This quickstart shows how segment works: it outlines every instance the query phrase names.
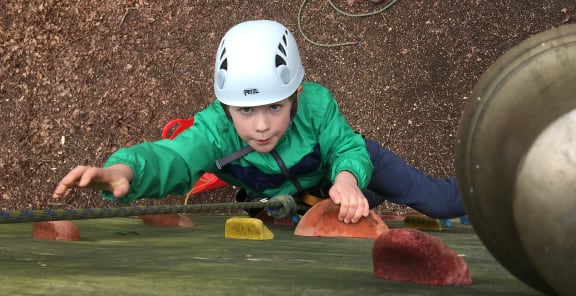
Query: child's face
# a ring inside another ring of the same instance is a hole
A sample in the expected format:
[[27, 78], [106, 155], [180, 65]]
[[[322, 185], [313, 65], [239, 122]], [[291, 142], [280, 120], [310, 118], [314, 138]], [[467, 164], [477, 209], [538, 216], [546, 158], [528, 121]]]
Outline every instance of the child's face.
[[272, 151], [282, 137], [285, 133], [291, 121], [290, 114], [292, 103], [288, 98], [279, 102], [267, 105], [252, 107], [229, 107], [229, 111], [234, 125], [238, 135], [252, 147], [255, 151], [264, 153]]

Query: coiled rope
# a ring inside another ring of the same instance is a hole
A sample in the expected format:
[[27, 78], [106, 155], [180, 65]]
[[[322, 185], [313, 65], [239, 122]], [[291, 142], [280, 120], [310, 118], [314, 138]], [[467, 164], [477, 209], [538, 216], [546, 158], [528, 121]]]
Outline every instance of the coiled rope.
[[[0, 211], [0, 224], [5, 224], [33, 222], [69, 220], [91, 219], [161, 214], [183, 213], [198, 214], [205, 214], [220, 210], [233, 210], [265, 208], [272, 214], [274, 218], [280, 219], [289, 216], [306, 207], [297, 205], [294, 200], [290, 195], [281, 195], [270, 199], [253, 202], [201, 204], [179, 205], [138, 206], [107, 208], [56, 209], [32, 210]], [[273, 213], [279, 213], [278, 216]]]
[[[302, 28], [301, 20], [302, 16], [302, 12], [308, 0], [303, 0], [300, 5], [298, 13], [297, 18], [298, 29], [305, 40], [315, 45], [325, 47], [331, 47], [351, 45], [356, 45], [360, 43], [360, 40], [351, 41], [347, 42], [331, 44], [317, 42], [309, 38], [304, 32]], [[391, 0], [385, 5], [381, 8], [372, 12], [355, 14], [349, 13], [342, 10], [335, 5], [332, 0], [328, 0], [328, 2], [333, 9], [342, 14], [349, 17], [365, 17], [375, 15], [383, 12], [389, 8], [398, 1], [396, 0]]]

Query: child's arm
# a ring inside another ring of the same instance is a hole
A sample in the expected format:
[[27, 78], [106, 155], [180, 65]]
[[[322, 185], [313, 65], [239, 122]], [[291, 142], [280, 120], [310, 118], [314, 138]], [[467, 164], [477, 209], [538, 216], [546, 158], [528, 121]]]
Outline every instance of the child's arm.
[[346, 223], [356, 223], [363, 217], [367, 217], [369, 213], [369, 207], [368, 202], [364, 195], [358, 186], [357, 181], [353, 174], [347, 171], [341, 171], [336, 177], [333, 185], [330, 189], [329, 194], [334, 203], [340, 204], [340, 210], [338, 218]]
[[114, 197], [119, 198], [123, 197], [128, 191], [130, 187], [130, 183], [133, 177], [133, 173], [130, 167], [122, 164], [116, 164], [106, 168], [101, 168], [85, 166], [79, 166], [70, 171], [66, 176], [62, 178], [53, 193], [53, 198], [60, 198], [66, 195], [74, 188], [92, 188], [92, 189], [109, 191], [113, 193]]

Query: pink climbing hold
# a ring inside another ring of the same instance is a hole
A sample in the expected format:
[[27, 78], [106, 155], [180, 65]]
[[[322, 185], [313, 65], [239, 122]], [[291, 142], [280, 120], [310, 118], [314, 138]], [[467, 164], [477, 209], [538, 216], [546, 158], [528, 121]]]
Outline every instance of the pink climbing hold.
[[389, 230], [376, 239], [373, 248], [373, 261], [374, 273], [376, 277], [388, 280], [405, 281], [421, 284], [441, 286], [453, 286], [472, 285], [472, 280], [466, 262], [439, 239], [424, 232], [414, 229], [407, 229], [402, 228]]
[[78, 229], [74, 223], [70, 221], [47, 221], [45, 222], [34, 222], [32, 229], [32, 235], [34, 239], [51, 240], [63, 240], [76, 241], [80, 240], [80, 233]]

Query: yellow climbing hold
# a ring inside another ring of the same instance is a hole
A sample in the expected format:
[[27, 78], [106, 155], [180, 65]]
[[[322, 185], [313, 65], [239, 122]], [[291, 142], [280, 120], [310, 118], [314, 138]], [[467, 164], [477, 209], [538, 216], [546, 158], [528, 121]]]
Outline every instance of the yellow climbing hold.
[[256, 218], [238, 217], [233, 217], [228, 219], [227, 220], [225, 226], [225, 238], [239, 239], [250, 240], [270, 240], [274, 238], [274, 234], [266, 226], [261, 220]]
[[441, 231], [442, 227], [438, 219], [435, 219], [427, 216], [421, 215], [407, 215], [404, 219], [404, 227], [407, 228], [415, 229], [423, 231]]

